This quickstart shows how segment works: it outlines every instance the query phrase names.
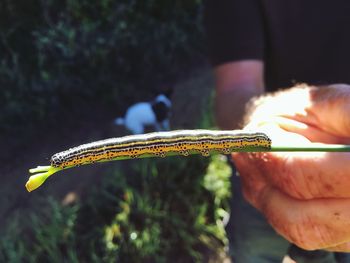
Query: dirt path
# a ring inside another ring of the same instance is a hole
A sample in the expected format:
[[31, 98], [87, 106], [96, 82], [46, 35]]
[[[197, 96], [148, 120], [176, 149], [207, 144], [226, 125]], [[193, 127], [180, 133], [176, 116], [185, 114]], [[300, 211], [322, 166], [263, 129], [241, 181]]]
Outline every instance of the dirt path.
[[[35, 135], [29, 142], [23, 138], [4, 138], [4, 145], [0, 155], [1, 180], [0, 189], [0, 222], [1, 228], [6, 227], [6, 222], [11, 219], [14, 214], [19, 213], [23, 216], [36, 205], [36, 200], [50, 196], [63, 200], [68, 194], [73, 192], [79, 197], [92, 185], [97, 185], [110, 168], [115, 165], [123, 165], [119, 163], [112, 163], [81, 167], [61, 172], [51, 177], [45, 185], [30, 194], [25, 190], [24, 185], [28, 178], [28, 169], [41, 165], [48, 165], [50, 156], [54, 153], [79, 144], [106, 138], [119, 136], [125, 132], [112, 125], [112, 121], [115, 116], [112, 112], [108, 112], [102, 107], [95, 107], [90, 115], [86, 115], [73, 123], [58, 125], [56, 130], [44, 131], [36, 131]], [[172, 129], [199, 128], [197, 126], [212, 90], [213, 84], [208, 68], [195, 71], [186, 80], [176, 83], [172, 97], [173, 107], [171, 123]]]

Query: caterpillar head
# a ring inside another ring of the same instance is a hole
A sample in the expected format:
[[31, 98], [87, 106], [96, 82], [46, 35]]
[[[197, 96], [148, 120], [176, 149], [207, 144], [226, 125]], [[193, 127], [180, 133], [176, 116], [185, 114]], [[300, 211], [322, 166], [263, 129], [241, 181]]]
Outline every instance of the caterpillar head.
[[64, 163], [64, 158], [62, 154], [61, 153], [57, 153], [55, 154], [51, 157], [50, 162], [51, 166], [56, 167], [62, 167], [63, 161]]

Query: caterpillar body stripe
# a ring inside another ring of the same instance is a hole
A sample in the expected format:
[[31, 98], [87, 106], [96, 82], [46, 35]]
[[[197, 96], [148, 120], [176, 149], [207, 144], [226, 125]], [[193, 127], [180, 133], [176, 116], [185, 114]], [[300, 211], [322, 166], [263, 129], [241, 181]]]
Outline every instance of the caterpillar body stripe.
[[244, 132], [235, 130], [227, 131], [197, 130], [176, 130], [178, 131], [157, 132], [139, 135], [134, 135], [107, 139], [85, 144], [54, 154], [51, 158], [51, 166], [59, 168], [63, 168], [85, 164], [120, 159], [134, 158], [146, 156], [159, 156], [163, 157], [169, 154], [178, 154], [187, 156], [192, 153], [199, 153], [206, 156], [213, 151], [220, 152], [226, 154], [236, 151], [252, 148], [261, 149], [271, 149], [271, 140], [266, 134], [257, 132]]

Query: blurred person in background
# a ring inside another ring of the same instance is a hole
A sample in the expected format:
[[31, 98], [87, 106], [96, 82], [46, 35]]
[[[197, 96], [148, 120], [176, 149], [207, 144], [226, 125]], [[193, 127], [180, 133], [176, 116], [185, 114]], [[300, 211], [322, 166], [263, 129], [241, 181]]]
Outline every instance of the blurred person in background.
[[[348, 27], [350, 23], [350, 2], [345, 0], [331, 2], [323, 0], [289, 0], [285, 1], [275, 0], [224, 0], [220, 1], [208, 0], [205, 3], [205, 23], [209, 46], [209, 55], [214, 68], [214, 74], [216, 78], [215, 114], [217, 123], [221, 129], [233, 129], [242, 128], [242, 118], [245, 113], [247, 103], [254, 97], [288, 87], [296, 83], [306, 83], [317, 86], [327, 86], [334, 83], [350, 83], [350, 36]], [[240, 177], [235, 175], [235, 169], [232, 165], [233, 171], [232, 181], [233, 195], [231, 206], [231, 217], [226, 229], [230, 242], [230, 251], [234, 263], [246, 263], [281, 262], [284, 256], [288, 254], [299, 263], [306, 262], [350, 262], [350, 256], [345, 253], [334, 253], [323, 250], [307, 251], [289, 243], [272, 228], [261, 213], [245, 201], [242, 194]], [[299, 102], [291, 100], [285, 107]]]

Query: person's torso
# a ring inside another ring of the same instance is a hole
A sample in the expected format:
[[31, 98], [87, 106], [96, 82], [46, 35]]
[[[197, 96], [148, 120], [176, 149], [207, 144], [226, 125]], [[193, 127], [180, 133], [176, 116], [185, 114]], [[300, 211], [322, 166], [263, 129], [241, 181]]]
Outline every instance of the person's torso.
[[264, 18], [265, 42], [265, 52], [264, 52], [266, 64], [265, 73], [267, 89], [272, 90], [289, 86], [295, 83], [305, 82], [311, 84], [346, 83], [350, 83], [350, 0], [337, 0], [333, 1], [319, 0], [261, 0], [261, 6]]

